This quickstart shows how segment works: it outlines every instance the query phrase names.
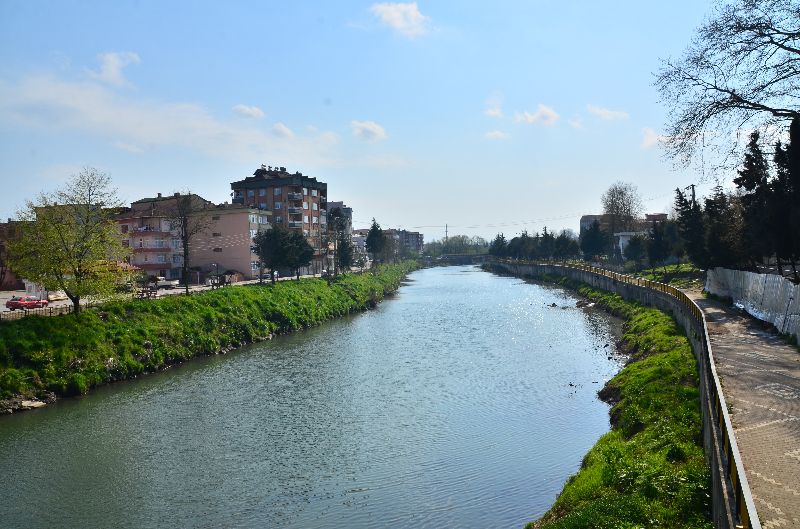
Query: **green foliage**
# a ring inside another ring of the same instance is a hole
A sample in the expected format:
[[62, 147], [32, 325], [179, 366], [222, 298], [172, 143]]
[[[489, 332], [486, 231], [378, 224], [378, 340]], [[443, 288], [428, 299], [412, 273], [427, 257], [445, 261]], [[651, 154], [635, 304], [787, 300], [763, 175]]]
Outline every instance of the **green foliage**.
[[701, 442], [701, 422], [699, 400], [699, 380], [696, 362], [687, 339], [673, 318], [656, 309], [625, 300], [614, 294], [563, 278], [546, 276], [540, 278], [574, 288], [601, 307], [626, 319], [623, 344], [631, 355], [631, 362], [600, 391], [601, 397], [613, 404], [611, 412], [612, 431], [602, 437], [584, 458], [579, 472], [568, 480], [555, 503], [536, 525], [542, 528], [594, 528], [649, 527], [692, 528], [713, 526], [704, 514], [708, 510], [710, 482]]
[[643, 235], [633, 235], [624, 249], [624, 256], [626, 259], [635, 263], [641, 263], [647, 255], [647, 247], [648, 239]]
[[134, 300], [113, 302], [73, 316], [29, 316], [20, 320], [0, 322], [0, 400], [16, 395], [33, 395], [41, 391], [53, 391], [60, 395], [82, 394], [93, 387], [116, 380], [125, 379], [200, 355], [212, 354], [278, 334], [317, 325], [332, 318], [372, 307], [398, 287], [405, 274], [419, 267], [415, 261], [408, 261], [400, 265], [379, 267], [376, 274], [352, 275], [338, 278], [329, 286], [324, 280], [316, 279], [231, 287], [184, 296], [172, 296], [157, 300]]
[[602, 228], [599, 222], [596, 219], [586, 230], [581, 237], [580, 246], [585, 258], [589, 261], [596, 256], [604, 255], [611, 251], [612, 239], [612, 235]]

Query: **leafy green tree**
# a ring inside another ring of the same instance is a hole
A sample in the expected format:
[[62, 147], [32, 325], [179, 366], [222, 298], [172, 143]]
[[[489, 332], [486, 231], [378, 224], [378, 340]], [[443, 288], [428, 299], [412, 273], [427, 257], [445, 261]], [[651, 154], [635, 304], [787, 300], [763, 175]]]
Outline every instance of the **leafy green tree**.
[[647, 256], [647, 251], [648, 241], [646, 236], [642, 235], [633, 235], [624, 249], [623, 252], [624, 257], [629, 261], [634, 262], [638, 266], [642, 263]]
[[[647, 259], [650, 265], [654, 268], [660, 263], [664, 263], [670, 254], [671, 244], [667, 237], [666, 230], [664, 222], [654, 222], [646, 242]], [[666, 264], [664, 268], [666, 274]]]
[[704, 207], [706, 229], [705, 242], [708, 255], [708, 267], [713, 268], [717, 267], [736, 268], [739, 263], [738, 255], [735, 250], [737, 246], [736, 236], [731, 220], [734, 216], [730, 199], [725, 193], [721, 186], [717, 186], [713, 189], [712, 196], [705, 199], [705, 209]]
[[582, 236], [580, 242], [580, 247], [586, 261], [590, 260], [594, 256], [604, 255], [610, 246], [610, 235], [601, 226], [596, 219], [585, 231]]
[[501, 258], [506, 257], [507, 253], [507, 242], [503, 234], [504, 233], [498, 233], [493, 241], [489, 247], [489, 254]]
[[300, 280], [300, 268], [305, 267], [310, 265], [313, 259], [315, 251], [313, 247], [303, 234], [301, 230], [291, 230], [286, 246], [286, 258], [285, 265], [296, 272], [297, 280]]
[[335, 258], [336, 264], [336, 268], [344, 273], [349, 270], [354, 264], [354, 257], [352, 240], [346, 231], [338, 235], [338, 240], [336, 243], [336, 253]]
[[270, 229], [259, 231], [254, 239], [254, 246], [261, 261], [261, 267], [270, 269], [273, 285], [275, 282], [275, 276], [274, 271], [286, 267], [291, 267], [286, 258], [289, 252], [290, 236], [290, 232], [277, 224]]
[[18, 237], [8, 242], [10, 263], [17, 274], [26, 279], [42, 283], [49, 290], [62, 290], [73, 303], [75, 314], [81, 311], [81, 299], [89, 301], [116, 297], [119, 285], [131, 276], [129, 270], [121, 265], [131, 255], [131, 250], [124, 247], [114, 216], [123, 205], [111, 183], [110, 177], [94, 168], [86, 166], [80, 173], [71, 176], [64, 188], [51, 193], [43, 192], [33, 201], [27, 201], [24, 209], [18, 211]]
[[367, 252], [371, 254], [374, 262], [378, 260], [384, 252], [387, 244], [387, 239], [380, 226], [376, 221], [374, 217], [372, 220], [372, 224], [366, 238], [365, 243]]
[[190, 261], [192, 244], [200, 235], [208, 235], [215, 223], [207, 213], [207, 202], [187, 189], [183, 194], [175, 193], [174, 198], [164, 201], [158, 205], [158, 211], [169, 221], [171, 229], [177, 231], [182, 244], [183, 256], [182, 275], [184, 283], [185, 293], [189, 295], [189, 282], [191, 265]]
[[675, 209], [678, 216], [677, 220], [678, 232], [683, 242], [683, 247], [692, 263], [702, 269], [708, 269], [710, 264], [708, 251], [705, 242], [705, 222], [702, 209], [697, 201], [687, 199], [680, 189], [676, 189]]

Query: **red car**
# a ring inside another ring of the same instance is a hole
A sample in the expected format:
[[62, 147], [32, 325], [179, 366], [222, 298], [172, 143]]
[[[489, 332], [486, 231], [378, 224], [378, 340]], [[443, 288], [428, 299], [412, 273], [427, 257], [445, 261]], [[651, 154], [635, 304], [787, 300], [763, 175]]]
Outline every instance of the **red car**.
[[6, 304], [6, 308], [11, 310], [41, 308], [48, 306], [48, 301], [39, 298], [35, 296], [28, 296], [20, 297], [14, 296]]

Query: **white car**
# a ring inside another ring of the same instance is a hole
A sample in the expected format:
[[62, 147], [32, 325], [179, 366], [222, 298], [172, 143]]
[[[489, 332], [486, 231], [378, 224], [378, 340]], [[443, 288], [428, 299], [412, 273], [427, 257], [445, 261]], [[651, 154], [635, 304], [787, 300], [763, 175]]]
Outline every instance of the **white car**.
[[157, 288], [173, 289], [179, 286], [179, 280], [168, 280], [163, 277], [156, 277], [157, 284]]

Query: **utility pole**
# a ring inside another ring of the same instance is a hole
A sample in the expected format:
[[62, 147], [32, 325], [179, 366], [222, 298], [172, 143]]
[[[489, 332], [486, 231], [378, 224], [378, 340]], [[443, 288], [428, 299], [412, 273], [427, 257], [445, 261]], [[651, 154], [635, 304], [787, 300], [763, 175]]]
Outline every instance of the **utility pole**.
[[692, 207], [695, 207], [696, 203], [695, 196], [695, 184], [691, 184], [691, 185], [684, 189], [688, 189], [691, 188], [692, 202]]
[[448, 226], [446, 222], [446, 231], [445, 242], [447, 242], [448, 234]]

